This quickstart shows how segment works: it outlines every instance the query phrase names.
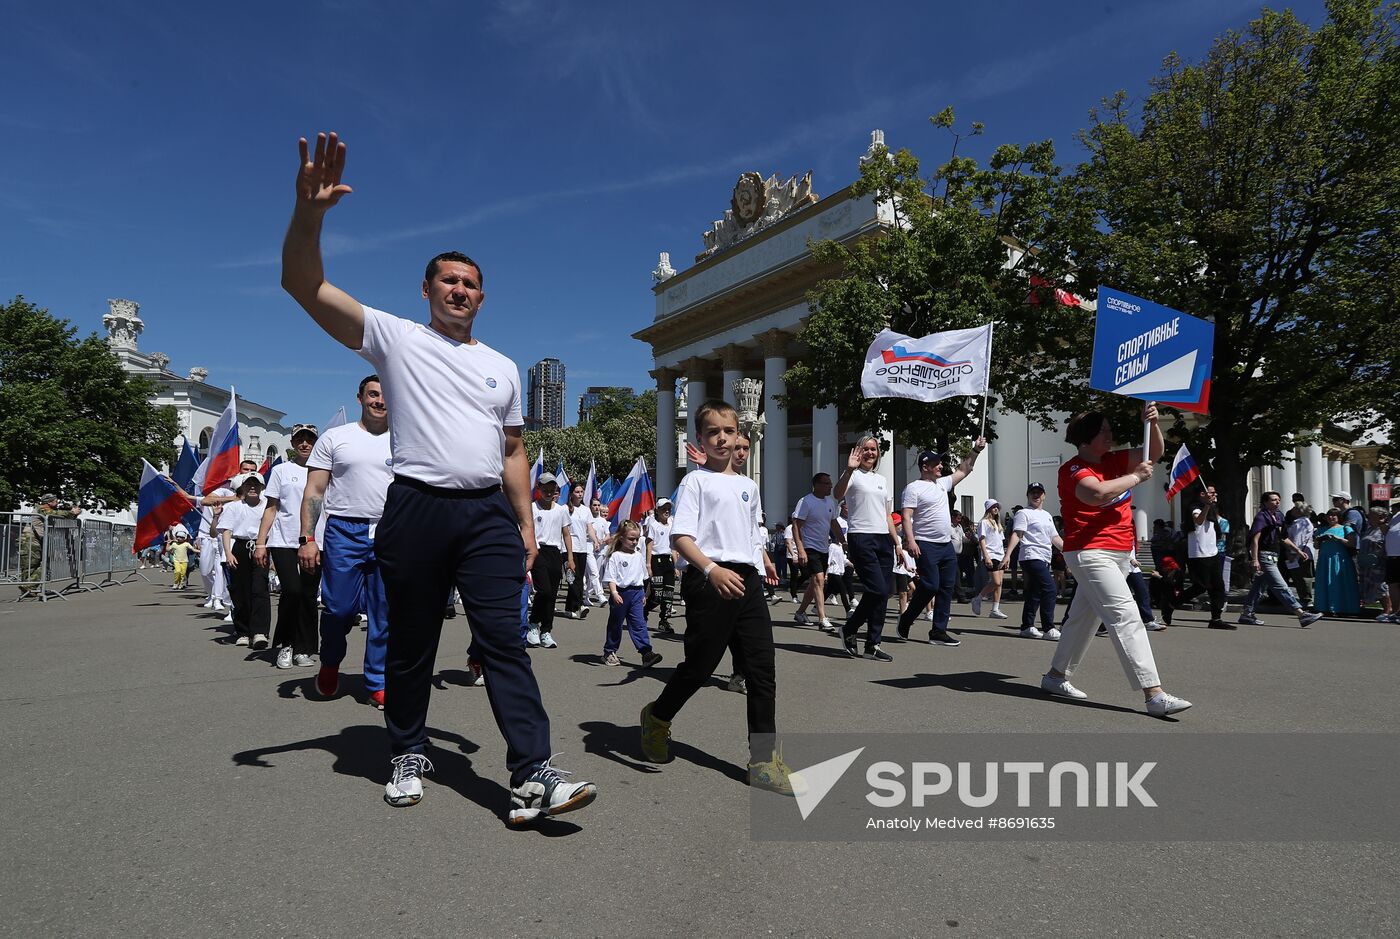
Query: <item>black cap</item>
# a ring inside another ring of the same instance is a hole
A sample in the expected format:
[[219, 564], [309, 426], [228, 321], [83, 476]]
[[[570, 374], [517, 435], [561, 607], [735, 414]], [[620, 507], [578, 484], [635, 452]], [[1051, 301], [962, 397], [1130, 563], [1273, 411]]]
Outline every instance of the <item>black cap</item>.
[[931, 450], [925, 450], [920, 453], [917, 461], [920, 466], [937, 463], [940, 464], [947, 462], [945, 456], [938, 452]]
[[1046, 487], [1042, 484], [1038, 482], [1031, 482], [1027, 488], [1027, 493], [1035, 492], [1037, 491], [1042, 493], [1046, 492]]

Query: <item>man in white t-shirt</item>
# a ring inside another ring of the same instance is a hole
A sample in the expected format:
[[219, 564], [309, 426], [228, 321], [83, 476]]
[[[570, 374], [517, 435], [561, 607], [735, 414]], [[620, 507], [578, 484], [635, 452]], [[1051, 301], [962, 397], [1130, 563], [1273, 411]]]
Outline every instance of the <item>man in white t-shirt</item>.
[[317, 592], [319, 575], [300, 566], [298, 562], [298, 543], [303, 496], [307, 478], [306, 462], [318, 438], [316, 426], [298, 423], [293, 430], [288, 459], [270, 469], [264, 494], [267, 504], [259, 530], [254, 556], [256, 563], [265, 568], [272, 566], [281, 586], [273, 641], [277, 668], [309, 667], [314, 664], [312, 656], [317, 650]]
[[532, 511], [539, 553], [532, 571], [534, 597], [529, 613], [530, 628], [527, 633], [527, 647], [558, 648], [552, 633], [558, 590], [566, 571], [575, 571], [570, 515], [567, 507], [558, 503], [559, 483], [552, 473], [543, 473], [536, 482], [540, 496], [534, 503]]
[[570, 619], [582, 619], [590, 612], [584, 605], [584, 592], [588, 559], [592, 556], [591, 543], [589, 535], [594, 516], [588, 506], [584, 505], [584, 482], [571, 482], [566, 509], [569, 514], [570, 535], [574, 577], [568, 588], [563, 615]]
[[[1019, 547], [1019, 564], [1025, 573], [1026, 597], [1022, 617], [1021, 636], [1027, 638], [1043, 638], [1053, 641], [1060, 639], [1060, 633], [1054, 624], [1056, 587], [1051, 569], [1053, 549], [1063, 550], [1063, 542], [1056, 530], [1053, 517], [1043, 507], [1046, 491], [1041, 483], [1032, 481], [1027, 490], [1028, 506], [1016, 513], [1011, 534], [1001, 566], [1004, 572], [1010, 568], [1014, 551]], [[1041, 628], [1035, 628], [1035, 614], [1040, 612]]]
[[[358, 422], [333, 427], [319, 438], [307, 461], [307, 482], [301, 509], [298, 557], [303, 569], [321, 573], [320, 666], [315, 686], [322, 698], [333, 698], [339, 691], [339, 667], [347, 652], [347, 638], [362, 611], [368, 616], [363, 671], [369, 705], [384, 709], [384, 667], [388, 638], [387, 606], [380, 567], [375, 551], [375, 536], [393, 474], [387, 406], [376, 374], [362, 379], [356, 396], [362, 410]], [[318, 522], [324, 520], [324, 529], [318, 545]]]
[[831, 495], [833, 484], [829, 473], [816, 473], [812, 480], [812, 491], [799, 501], [793, 515], [794, 539], [798, 563], [809, 577], [807, 588], [794, 616], [795, 621], [805, 625], [811, 623], [805, 611], [809, 604], [813, 604], [819, 627], [834, 634], [838, 630], [825, 616], [825, 583], [829, 561], [828, 548], [833, 539], [844, 543], [844, 537], [838, 522], [839, 506]]
[[847, 466], [835, 487], [834, 497], [845, 501], [849, 517], [849, 558], [863, 587], [862, 598], [844, 625], [842, 632], [843, 648], [851, 658], [860, 657], [855, 637], [861, 625], [867, 626], [864, 656], [885, 663], [893, 660], [881, 647], [888, 597], [893, 591], [893, 575], [898, 538], [892, 519], [893, 500], [884, 477], [876, 471], [880, 455], [879, 440], [872, 435], [865, 435], [849, 455]]
[[958, 557], [954, 549], [949, 499], [955, 486], [971, 472], [980, 453], [986, 446], [985, 439], [979, 437], [969, 454], [951, 474], [944, 475], [946, 455], [927, 449], [918, 456], [920, 479], [909, 483], [901, 496], [902, 528], [905, 549], [916, 561], [918, 576], [914, 594], [899, 621], [897, 630], [900, 641], [909, 639], [912, 623], [930, 601], [934, 602], [932, 623], [929, 640], [933, 644], [951, 647], [959, 646], [961, 641], [948, 632], [954, 586], [957, 578]]
[[1222, 617], [1226, 599], [1226, 588], [1221, 565], [1219, 561], [1221, 534], [1216, 487], [1207, 484], [1184, 524], [1187, 538], [1188, 563], [1193, 585], [1181, 595], [1182, 604], [1188, 602], [1204, 592], [1208, 593], [1211, 609], [1211, 617], [1207, 628], [1230, 630], [1237, 629], [1235, 624], [1225, 622]]
[[334, 134], [317, 136], [314, 154], [302, 138], [293, 215], [283, 246], [282, 286], [330, 336], [375, 364], [389, 405], [395, 477], [375, 539], [389, 605], [390, 635], [386, 663], [386, 718], [394, 772], [383, 796], [390, 805], [411, 806], [422, 800], [422, 776], [428, 769], [426, 719], [434, 664], [449, 587], [455, 582], [469, 618], [488, 683], [490, 708], [506, 740], [511, 792], [509, 823], [517, 825], [584, 807], [597, 796], [596, 785], [570, 782], [550, 764], [553, 748], [547, 715], [519, 632], [520, 600], [524, 579], [538, 552], [531, 509], [529, 463], [524, 451], [519, 371], [513, 361], [476, 339], [472, 330], [485, 298], [481, 265], [460, 252], [445, 252], [430, 260], [420, 288], [431, 318], [427, 325], [368, 308], [325, 280], [320, 244], [324, 215], [352, 190], [342, 182], [346, 146]]
[[660, 580], [660, 589], [652, 589], [642, 612], [645, 618], [655, 607], [660, 609], [658, 627], [663, 636], [676, 633], [669, 620], [673, 611], [670, 600], [675, 584], [675, 558], [670, 542], [672, 504], [669, 498], [663, 498], [656, 502], [651, 516], [643, 520], [642, 528], [649, 560], [652, 579]]

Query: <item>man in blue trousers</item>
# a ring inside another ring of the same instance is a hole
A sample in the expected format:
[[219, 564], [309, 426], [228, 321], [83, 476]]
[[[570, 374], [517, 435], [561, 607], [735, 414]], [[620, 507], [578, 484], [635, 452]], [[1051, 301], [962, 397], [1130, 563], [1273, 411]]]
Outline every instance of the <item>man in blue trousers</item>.
[[[307, 481], [301, 508], [299, 562], [306, 571], [321, 567], [320, 669], [315, 686], [321, 697], [333, 698], [339, 690], [339, 666], [346, 654], [346, 639], [362, 612], [367, 613], [368, 625], [364, 663], [364, 683], [370, 705], [384, 709], [384, 671], [388, 637], [387, 604], [374, 539], [393, 474], [387, 406], [377, 374], [361, 380], [356, 398], [362, 409], [359, 421], [330, 428], [318, 440], [307, 460]], [[323, 542], [318, 542], [318, 518], [325, 515]]]

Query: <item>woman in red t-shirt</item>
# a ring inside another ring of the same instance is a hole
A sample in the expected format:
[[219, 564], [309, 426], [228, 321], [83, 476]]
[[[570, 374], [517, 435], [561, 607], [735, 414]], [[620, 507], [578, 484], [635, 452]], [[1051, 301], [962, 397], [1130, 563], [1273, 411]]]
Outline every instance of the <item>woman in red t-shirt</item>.
[[1068, 681], [1085, 655], [1100, 621], [1106, 626], [1129, 680], [1144, 692], [1148, 714], [1161, 717], [1192, 707], [1190, 702], [1166, 693], [1161, 687], [1146, 629], [1127, 580], [1136, 537], [1132, 515], [1131, 488], [1150, 479], [1164, 448], [1155, 405], [1149, 402], [1143, 407], [1143, 420], [1151, 426], [1146, 460], [1141, 449], [1116, 450], [1112, 424], [1102, 412], [1079, 413], [1068, 422], [1065, 439], [1079, 451], [1059, 469], [1058, 488], [1064, 525], [1064, 557], [1078, 585], [1049, 671], [1042, 677], [1041, 688], [1054, 696], [1082, 699], [1089, 697]]

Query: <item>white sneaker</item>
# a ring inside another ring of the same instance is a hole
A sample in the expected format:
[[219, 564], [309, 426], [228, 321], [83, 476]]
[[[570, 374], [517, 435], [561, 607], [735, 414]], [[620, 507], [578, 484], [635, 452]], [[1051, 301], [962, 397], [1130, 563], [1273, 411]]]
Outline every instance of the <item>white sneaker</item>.
[[1037, 628], [1033, 626], [1020, 629], [1020, 637], [1025, 638], [1038, 639], [1043, 638], [1045, 634]]
[[209, 609], [213, 609], [214, 602], [212, 598], [205, 601], [201, 606], [202, 608]]
[[249, 646], [253, 650], [264, 650], [268, 648], [270, 644], [268, 637], [264, 634], [255, 634]]
[[249, 645], [249, 637], [240, 635], [235, 639], [234, 644], [236, 646], [245, 647]]
[[540, 635], [540, 646], [547, 649], [553, 649], [558, 647], [557, 643], [554, 639], [551, 633], [545, 633]]
[[1152, 716], [1163, 717], [1192, 707], [1192, 703], [1184, 699], [1179, 698], [1162, 691], [1146, 702], [1146, 710]]
[[1053, 696], [1075, 699], [1087, 699], [1088, 695], [1075, 687], [1065, 678], [1054, 678], [1048, 674], [1042, 676], [1040, 685], [1042, 690]]
[[1009, 616], [996, 607], [994, 607], [988, 614], [991, 619], [1007, 619]]
[[1168, 627], [1163, 623], [1154, 620], [1146, 623], [1145, 628], [1149, 631], [1162, 631]]
[[230, 624], [234, 622], [233, 612], [230, 609], [225, 616], [222, 621], [223, 623]]
[[1051, 627], [1053, 628], [1043, 632], [1042, 638], [1051, 641], [1058, 641], [1061, 637], [1061, 633], [1059, 629]]
[[823, 618], [820, 622], [820, 628], [825, 632], [835, 634], [839, 629], [830, 621]]
[[799, 611], [794, 614], [794, 622], [801, 625], [811, 625], [811, 620], [807, 613]]
[[216, 599], [213, 603], [212, 609], [216, 611], [225, 611], [227, 608], [225, 604], [220, 600]]
[[980, 594], [973, 597], [970, 603], [971, 608], [974, 616], [980, 616], [982, 608], [982, 598]]
[[924, 618], [929, 622], [933, 622], [934, 618], [934, 611], [931, 606], [924, 614]]
[[293, 653], [291, 647], [283, 646], [278, 649], [275, 663], [277, 668], [282, 669], [289, 669], [293, 667]]
[[539, 647], [541, 638], [540, 632], [537, 627], [528, 628], [526, 642], [528, 647]]
[[825, 599], [825, 605], [834, 605], [838, 602], [838, 598], [834, 596], [827, 596]]
[[292, 658], [296, 667], [311, 667], [314, 663], [311, 655], [307, 654], [297, 654]]
[[386, 784], [384, 799], [390, 806], [401, 807], [416, 805], [423, 797], [422, 774], [433, 769], [432, 764], [425, 755], [417, 753], [410, 753], [392, 758], [393, 774], [390, 782]]
[[583, 808], [596, 799], [597, 787], [589, 782], [572, 783], [565, 781], [564, 777], [571, 774], [567, 771], [556, 769], [546, 762], [520, 785], [511, 789], [511, 808], [507, 821], [512, 825], [525, 825], [541, 816], [553, 816]]

